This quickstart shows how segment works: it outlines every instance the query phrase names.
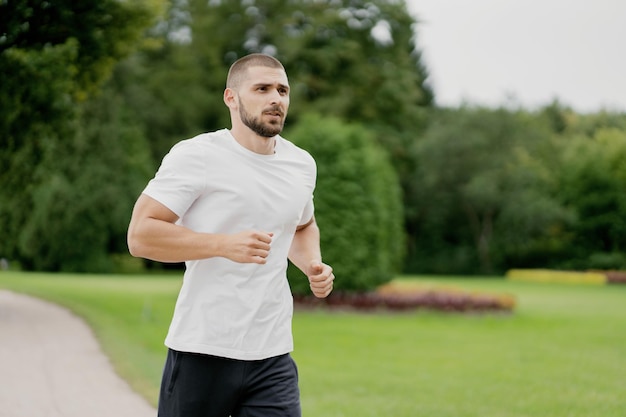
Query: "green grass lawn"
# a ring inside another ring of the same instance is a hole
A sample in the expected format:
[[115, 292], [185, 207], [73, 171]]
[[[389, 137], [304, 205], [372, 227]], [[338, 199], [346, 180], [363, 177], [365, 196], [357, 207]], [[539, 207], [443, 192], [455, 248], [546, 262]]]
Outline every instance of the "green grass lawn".
[[[448, 285], [461, 289], [513, 294], [517, 300], [517, 308], [513, 314], [468, 314], [423, 312], [392, 314], [386, 313], [332, 313], [321, 311], [298, 311], [294, 316], [295, 356], [299, 366], [304, 417], [347, 417], [532, 417], [623, 417], [626, 411], [626, 286], [567, 285], [509, 282], [502, 279], [403, 277], [439, 287]], [[0, 287], [32, 294], [66, 305], [89, 322], [121, 375], [155, 404], [165, 352], [163, 342], [180, 283], [177, 277], [54, 275], [1, 272]]]

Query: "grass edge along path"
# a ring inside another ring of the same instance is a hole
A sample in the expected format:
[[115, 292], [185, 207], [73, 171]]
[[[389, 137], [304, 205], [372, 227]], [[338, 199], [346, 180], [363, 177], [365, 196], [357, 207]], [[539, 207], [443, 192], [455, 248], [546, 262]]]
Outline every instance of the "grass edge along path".
[[[299, 365], [304, 416], [311, 416], [452, 417], [494, 416], [503, 417], [549, 416], [586, 417], [590, 415], [621, 417], [626, 406], [624, 377], [626, 336], [620, 329], [626, 328], [626, 291], [621, 287], [566, 285], [509, 282], [503, 279], [404, 277], [398, 281], [411, 283], [416, 280], [426, 285], [462, 288], [470, 291], [512, 293], [519, 302], [513, 314], [466, 314], [427, 312], [381, 313], [329, 312], [322, 309], [296, 312], [294, 317], [295, 357]], [[99, 276], [34, 274], [1, 272], [0, 287], [37, 296], [64, 305], [86, 319], [120, 375], [154, 405], [165, 351], [163, 341], [180, 283], [179, 277]]]

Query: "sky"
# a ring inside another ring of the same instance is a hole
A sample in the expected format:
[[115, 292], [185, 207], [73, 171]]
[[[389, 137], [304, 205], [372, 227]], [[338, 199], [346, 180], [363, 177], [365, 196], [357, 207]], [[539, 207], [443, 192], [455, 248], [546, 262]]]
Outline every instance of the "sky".
[[417, 42], [430, 75], [428, 80], [434, 91], [437, 105], [456, 106], [464, 103], [494, 107], [502, 105], [532, 109], [549, 104], [555, 99], [579, 112], [593, 112], [604, 110], [626, 112], [626, 1], [622, 0], [406, 0], [409, 11], [417, 21]]

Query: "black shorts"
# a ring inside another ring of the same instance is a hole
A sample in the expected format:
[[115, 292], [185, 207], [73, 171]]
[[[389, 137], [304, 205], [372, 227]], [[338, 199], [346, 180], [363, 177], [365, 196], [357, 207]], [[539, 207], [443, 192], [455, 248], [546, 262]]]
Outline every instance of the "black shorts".
[[158, 407], [158, 417], [301, 417], [300, 398], [297, 367], [291, 356], [287, 354], [267, 359], [255, 361], [244, 361], [199, 354], [179, 352], [169, 349], [164, 369]]

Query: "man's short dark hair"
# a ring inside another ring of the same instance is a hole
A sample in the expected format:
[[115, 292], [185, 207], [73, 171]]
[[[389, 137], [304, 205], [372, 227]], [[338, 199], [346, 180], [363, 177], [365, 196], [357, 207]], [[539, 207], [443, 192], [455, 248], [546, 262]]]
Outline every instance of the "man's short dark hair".
[[236, 89], [240, 84], [246, 72], [249, 67], [257, 66], [275, 68], [284, 70], [283, 66], [279, 60], [269, 55], [257, 53], [247, 55], [239, 59], [232, 64], [229, 70], [227, 78], [226, 87], [229, 88]]

